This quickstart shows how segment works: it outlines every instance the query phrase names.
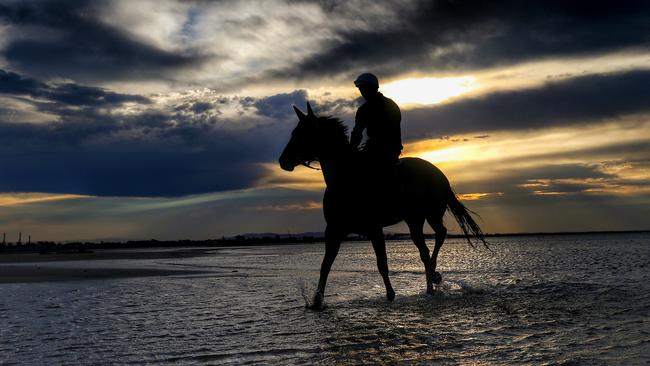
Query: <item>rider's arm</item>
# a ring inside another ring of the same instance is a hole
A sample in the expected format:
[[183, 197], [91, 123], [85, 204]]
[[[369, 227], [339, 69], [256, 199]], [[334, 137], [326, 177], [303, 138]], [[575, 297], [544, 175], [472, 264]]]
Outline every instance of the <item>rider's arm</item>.
[[388, 117], [391, 124], [391, 128], [392, 134], [391, 141], [394, 142], [394, 146], [400, 150], [404, 147], [401, 144], [401, 130], [400, 126], [401, 120], [401, 112], [399, 107], [393, 100], [388, 99], [387, 109]]
[[363, 117], [363, 113], [361, 109], [357, 113], [355, 119], [355, 124], [351, 133], [350, 142], [352, 146], [357, 147], [359, 146], [362, 140], [363, 136], [363, 131], [365, 128], [365, 120]]

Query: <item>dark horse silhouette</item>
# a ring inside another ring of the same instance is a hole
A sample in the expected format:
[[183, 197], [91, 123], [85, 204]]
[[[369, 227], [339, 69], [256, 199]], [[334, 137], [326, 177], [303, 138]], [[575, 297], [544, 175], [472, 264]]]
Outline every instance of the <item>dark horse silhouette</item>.
[[[446, 177], [438, 168], [426, 161], [418, 158], [402, 158], [397, 166], [389, 168], [394, 170], [382, 181], [376, 174], [364, 168], [362, 154], [349, 144], [346, 128], [340, 120], [330, 117], [317, 117], [307, 102], [308, 114], [304, 113], [294, 106], [299, 121], [279, 159], [280, 166], [287, 171], [292, 171], [298, 165], [308, 166], [313, 161], [319, 161], [327, 187], [324, 194], [323, 205], [324, 214], [327, 225], [325, 232], [326, 250], [321, 267], [319, 283], [312, 302], [308, 306], [318, 308], [322, 305], [328, 275], [342, 242], [349, 233], [356, 233], [368, 236], [372, 243], [377, 259], [378, 268], [385, 285], [388, 300], [393, 300], [395, 295], [389, 279], [385, 243], [382, 228], [404, 220], [408, 225], [411, 237], [418, 250], [425, 267], [427, 292], [433, 293], [433, 284], [441, 283], [442, 277], [436, 270], [437, 256], [446, 236], [447, 230], [443, 224], [443, 217], [448, 207], [471, 245], [470, 237], [474, 237], [487, 246], [482, 232], [466, 208], [459, 202]], [[425, 219], [435, 232], [435, 245], [430, 258], [423, 232]]]

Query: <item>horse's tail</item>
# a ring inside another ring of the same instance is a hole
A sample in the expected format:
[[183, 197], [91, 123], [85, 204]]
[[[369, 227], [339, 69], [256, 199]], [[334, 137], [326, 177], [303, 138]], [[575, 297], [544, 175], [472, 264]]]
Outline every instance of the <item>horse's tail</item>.
[[447, 206], [455, 218], [466, 239], [471, 246], [474, 246], [471, 240], [472, 236], [476, 238], [477, 242], [481, 242], [489, 251], [490, 249], [485, 239], [484, 234], [479, 226], [472, 217], [472, 214], [480, 217], [478, 214], [468, 209], [460, 202], [451, 188], [449, 188], [447, 203]]

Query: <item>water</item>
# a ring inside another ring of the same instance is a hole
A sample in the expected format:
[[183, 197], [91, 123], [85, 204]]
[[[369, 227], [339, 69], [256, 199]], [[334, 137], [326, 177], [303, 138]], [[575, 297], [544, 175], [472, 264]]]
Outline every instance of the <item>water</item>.
[[[494, 254], [452, 239], [443, 247], [438, 264], [445, 280], [435, 295], [426, 295], [423, 268], [416, 248], [408, 242], [388, 243], [390, 274], [398, 297], [391, 303], [387, 302], [370, 243], [345, 243], [334, 266], [327, 289], [326, 308], [318, 313], [304, 308], [303, 291], [314, 291], [323, 249], [321, 244], [217, 249], [208, 256], [191, 258], [84, 262], [84, 266], [183, 268], [210, 271], [202, 275], [130, 278], [0, 285], [0, 364], [141, 364], [145, 363], [176, 364], [373, 364], [398, 363], [475, 364], [646, 365], [650, 363], [650, 235], [646, 234], [495, 238], [491, 241]], [[61, 262], [50, 265], [66, 266], [70, 263]]]

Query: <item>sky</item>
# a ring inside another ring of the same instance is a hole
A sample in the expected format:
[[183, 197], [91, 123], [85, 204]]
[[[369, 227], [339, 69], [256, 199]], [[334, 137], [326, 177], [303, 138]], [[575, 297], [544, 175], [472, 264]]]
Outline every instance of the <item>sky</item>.
[[[423, 157], [443, 170], [465, 205], [481, 215], [480, 223], [486, 232], [650, 230], [650, 1], [410, 1], [280, 1], [174, 1], [168, 0], [64, 1], [0, 0], [0, 232], [6, 232], [8, 241], [16, 241], [19, 231], [35, 240], [207, 239], [253, 232], [298, 233], [324, 230], [321, 201], [324, 188], [321, 172], [299, 167], [293, 173], [280, 170], [277, 160], [297, 121], [291, 106], [311, 102], [317, 114], [338, 117], [351, 127], [361, 99], [352, 82], [363, 71], [378, 75], [382, 93], [398, 102], [402, 112], [403, 156]], [[394, 232], [406, 232], [404, 224], [385, 229]], [[457, 230], [451, 218], [446, 219], [452, 232]]]

